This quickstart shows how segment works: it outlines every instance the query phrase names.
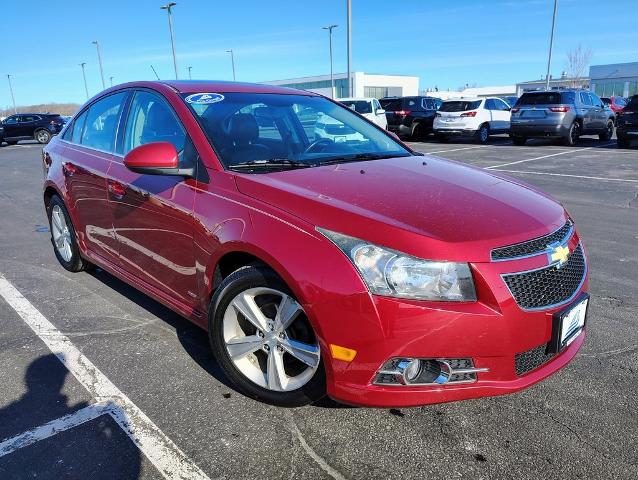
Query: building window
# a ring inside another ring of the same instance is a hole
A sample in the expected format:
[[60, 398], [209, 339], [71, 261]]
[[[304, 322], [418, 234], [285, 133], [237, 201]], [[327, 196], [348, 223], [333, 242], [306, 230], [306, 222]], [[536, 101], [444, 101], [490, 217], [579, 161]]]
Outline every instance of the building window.
[[628, 96], [630, 96], [638, 94], [638, 81], [634, 81], [632, 82], [628, 82]]
[[380, 99], [388, 96], [388, 87], [376, 87], [364, 86], [364, 97], [370, 97]]
[[595, 93], [599, 96], [609, 97], [610, 96], [623, 96], [624, 92], [624, 82], [612, 81], [604, 81], [600, 82], [595, 82]]

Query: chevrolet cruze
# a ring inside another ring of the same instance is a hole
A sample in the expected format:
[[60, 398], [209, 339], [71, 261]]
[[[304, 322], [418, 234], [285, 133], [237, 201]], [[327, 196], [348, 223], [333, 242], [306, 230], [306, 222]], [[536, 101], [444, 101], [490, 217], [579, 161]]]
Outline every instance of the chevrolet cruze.
[[[583, 343], [588, 300], [586, 252], [574, 222], [558, 202], [529, 186], [499, 174], [417, 153], [352, 110], [317, 94], [272, 86], [216, 82], [175, 82], [133, 82], [108, 89], [89, 101], [43, 151], [44, 183], [43, 198], [50, 223], [54, 252], [62, 266], [73, 273], [99, 266], [206, 329], [216, 358], [226, 375], [243, 394], [277, 405], [294, 406], [313, 402], [326, 394], [343, 403], [371, 406], [410, 406], [510, 393], [534, 384], [568, 364]], [[351, 135], [318, 136], [318, 125], [339, 126]]]

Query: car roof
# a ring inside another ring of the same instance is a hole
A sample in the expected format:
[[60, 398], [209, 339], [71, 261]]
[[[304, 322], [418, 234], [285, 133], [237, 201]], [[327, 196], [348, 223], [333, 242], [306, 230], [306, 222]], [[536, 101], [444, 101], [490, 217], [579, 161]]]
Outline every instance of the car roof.
[[156, 88], [162, 86], [167, 86], [177, 93], [183, 94], [190, 93], [259, 93], [282, 94], [292, 94], [314, 96], [320, 96], [313, 92], [272, 85], [238, 82], [203, 80], [175, 80], [173, 81], [136, 81], [118, 85], [118, 90], [124, 88], [139, 87]]
[[344, 97], [346, 98], [341, 98], [335, 99], [338, 101], [371, 101], [375, 99], [372, 97]]

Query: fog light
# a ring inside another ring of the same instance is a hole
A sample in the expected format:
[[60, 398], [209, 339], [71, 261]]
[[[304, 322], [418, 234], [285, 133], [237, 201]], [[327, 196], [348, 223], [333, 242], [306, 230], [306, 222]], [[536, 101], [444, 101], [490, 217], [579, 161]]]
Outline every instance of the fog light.
[[403, 376], [407, 384], [408, 383], [412, 383], [419, 376], [421, 369], [421, 361], [418, 359], [412, 359], [404, 366], [403, 371]]

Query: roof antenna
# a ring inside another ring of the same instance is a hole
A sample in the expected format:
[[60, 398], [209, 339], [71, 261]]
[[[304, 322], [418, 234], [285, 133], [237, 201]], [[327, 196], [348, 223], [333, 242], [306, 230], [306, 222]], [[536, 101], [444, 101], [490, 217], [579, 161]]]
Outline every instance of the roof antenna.
[[160, 81], [160, 78], [157, 73], [153, 66], [154, 65], [150, 65], [150, 66], [158, 81]]

